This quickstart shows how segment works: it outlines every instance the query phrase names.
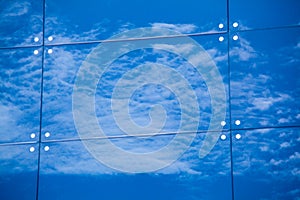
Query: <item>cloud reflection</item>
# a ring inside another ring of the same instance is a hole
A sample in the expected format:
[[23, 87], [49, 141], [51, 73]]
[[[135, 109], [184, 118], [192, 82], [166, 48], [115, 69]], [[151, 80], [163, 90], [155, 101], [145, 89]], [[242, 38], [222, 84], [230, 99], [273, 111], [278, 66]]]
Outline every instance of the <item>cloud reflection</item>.
[[[26, 0], [16, 2], [14, 1], [1, 1], [0, 6], [2, 8], [0, 12], [0, 30], [1, 28], [0, 37], [0, 47], [20, 46], [33, 45], [37, 45], [41, 44], [42, 32], [42, 1]], [[33, 37], [39, 37], [41, 42], [34, 42]]]
[[39, 125], [40, 117], [39, 113], [40, 107], [40, 103], [41, 65], [42, 63], [41, 56], [33, 54], [33, 48], [23, 49], [0, 50], [0, 78], [1, 76], [0, 88], [1, 92], [0, 97], [1, 100], [0, 109], [1, 114], [0, 119], [1, 128], [0, 133], [2, 135], [1, 142], [12, 142], [29, 141], [30, 139], [29, 135], [32, 133], [39, 133]]
[[[253, 181], [257, 182], [257, 186], [253, 186], [256, 191], [256, 187], [263, 187], [266, 189], [260, 194], [261, 196], [270, 195], [270, 191], [275, 198], [283, 198], [287, 196], [286, 193], [294, 191], [295, 187], [300, 183], [299, 169], [300, 155], [298, 151], [300, 147], [300, 133], [299, 128], [290, 129], [265, 129], [257, 130], [239, 131], [242, 136], [242, 140], [235, 140], [233, 144], [233, 167], [237, 190], [241, 190], [245, 187], [242, 183], [244, 180], [248, 184]], [[271, 191], [270, 187], [275, 187], [275, 189]], [[298, 193], [291, 196], [296, 197]], [[285, 188], [281, 188], [284, 184]]]
[[[231, 70], [231, 87], [233, 115], [234, 119], [242, 119], [241, 127], [262, 127], [286, 125], [296, 125], [300, 123], [296, 116], [299, 114], [298, 104], [299, 82], [294, 75], [299, 72], [299, 65], [297, 60], [297, 56], [299, 52], [295, 47], [298, 43], [296, 35], [300, 30], [295, 29], [288, 31], [283, 29], [276, 31], [257, 32], [241, 33], [239, 41], [231, 48], [230, 52]], [[269, 42], [261, 41], [261, 38], [267, 37], [268, 34], [273, 34], [273, 39]], [[282, 39], [281, 35], [289, 35], [288, 39]], [[279, 37], [281, 42], [276, 43], [275, 41], [279, 41]], [[245, 110], [247, 115], [243, 114]], [[296, 109], [291, 109], [292, 106]]]

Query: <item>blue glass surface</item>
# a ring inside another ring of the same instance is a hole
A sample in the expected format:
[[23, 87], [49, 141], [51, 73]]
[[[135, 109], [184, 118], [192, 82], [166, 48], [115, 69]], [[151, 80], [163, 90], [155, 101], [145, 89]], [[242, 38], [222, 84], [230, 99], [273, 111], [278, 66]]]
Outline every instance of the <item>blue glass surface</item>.
[[[43, 143], [42, 147], [49, 146], [49, 151], [41, 150], [41, 163], [39, 197], [41, 199], [150, 199], [231, 199], [231, 177], [229, 135], [226, 131], [227, 140], [219, 140], [212, 151], [205, 158], [199, 158], [199, 150], [202, 146], [205, 134], [198, 134], [187, 151], [176, 161], [168, 164], [165, 168], [153, 171], [137, 173], [128, 173], [107, 167], [113, 160], [117, 160], [119, 164], [131, 169], [133, 163], [139, 164], [140, 160], [129, 160], [123, 157], [117, 157], [111, 149], [105, 149], [101, 145], [104, 139], [84, 141], [98, 144], [97, 149], [99, 153], [107, 153], [111, 155], [111, 159], [103, 163], [103, 160], [98, 160], [85, 147], [81, 141], [57, 142], [51, 142]], [[167, 144], [173, 139], [175, 135], [158, 135], [160, 136], [134, 138], [130, 137], [122, 138], [108, 139], [123, 151], [145, 155], [150, 152], [157, 151]], [[157, 162], [168, 162], [169, 157], [162, 153], [160, 159], [155, 159], [149, 160], [148, 165], [143, 167], [148, 169]]]
[[[42, 32], [43, 26], [43, 0], [20, 0], [18, 1], [0, 1], [0, 47], [24, 46], [31, 45], [38, 45], [42, 44], [43, 36]], [[37, 39], [34, 38], [37, 37]]]
[[[266, 0], [262, 1], [258, 0], [247, 1], [241, 0], [229, 0], [230, 10], [230, 29], [235, 30], [244, 30], [278, 27], [294, 26], [299, 25], [300, 19], [300, 11], [299, 13], [300, 6], [300, 2], [297, 0], [275, 0], [277, 1], [270, 0]], [[239, 26], [235, 27], [232, 26], [234, 22], [238, 22]]]
[[[73, 46], [63, 46], [47, 48], [45, 50], [44, 75], [43, 88], [43, 104], [42, 127], [42, 140], [46, 139], [71, 138], [78, 137], [73, 121], [72, 106], [72, 94], [74, 81], [78, 70], [85, 58], [95, 45], [75, 45]], [[50, 133], [50, 137], [46, 138], [44, 134], [48, 132]], [[50, 48], [54, 52], [51, 54], [47, 53]]]
[[232, 135], [240, 134], [242, 139], [233, 138], [233, 159], [234, 185], [235, 199], [243, 199], [247, 200], [254, 199], [297, 199], [300, 195], [299, 187], [300, 183], [300, 179], [299, 174], [300, 170], [299, 166], [300, 162], [300, 156], [299, 152], [300, 144], [300, 128], [286, 128], [284, 129], [278, 128], [276, 129], [262, 129], [242, 131], [234, 131]]
[[41, 96], [40, 91], [41, 85], [42, 63], [41, 48], [19, 48], [15, 49], [6, 49], [0, 50], [0, 114], [0, 143], [13, 142], [36, 141], [38, 140], [40, 121], [40, 106]]
[[[228, 95], [228, 80], [227, 49], [226, 41], [220, 42], [219, 37], [226, 37], [226, 35], [211, 35], [205, 36], [192, 37], [197, 45], [201, 45], [203, 49], [197, 54], [198, 58], [189, 58], [194, 62], [213, 63], [221, 78], [219, 82], [214, 82], [209, 86], [215, 88], [224, 86], [224, 100], [218, 98], [217, 102], [223, 102], [224, 112], [217, 123], [217, 126], [210, 126], [212, 112], [218, 113], [218, 109], [213, 110], [212, 97], [219, 98], [218, 94], [213, 94], [213, 89], [207, 87], [206, 81], [214, 80], [217, 75], [212, 71], [205, 71], [208, 66], [200, 65], [204, 71], [200, 72], [189, 62], [182, 57], [169, 51], [179, 47], [171, 43], [179, 41], [178, 45], [187, 52], [190, 47], [189, 43], [180, 44], [181, 38], [159, 39], [123, 42], [121, 45], [150, 43], [154, 48], [140, 48], [121, 55], [111, 62], [101, 75], [96, 78], [96, 86], [93, 98], [95, 103], [86, 102], [83, 106], [90, 105], [94, 107], [98, 122], [105, 134], [110, 136], [134, 134], [149, 134], [183, 132], [206, 131], [210, 127], [212, 131], [230, 128], [226, 124], [223, 128], [220, 124], [222, 120], [229, 122]], [[96, 53], [101, 48], [111, 48], [110, 54], [119, 44], [113, 43], [98, 44], [55, 46], [46, 48], [44, 75], [43, 113], [42, 128], [43, 140], [79, 138], [74, 121], [77, 111], [74, 104], [74, 91], [77, 87], [74, 81], [81, 79], [79, 71], [92, 61], [93, 69], [104, 69], [102, 61], [106, 54]], [[195, 109], [200, 111], [194, 120], [195, 125], [180, 130], [184, 116], [181, 111], [185, 108], [182, 103], [191, 108], [196, 105]], [[86, 81], [93, 77], [95, 73], [84, 75], [84, 84], [88, 85]], [[186, 95], [196, 94], [195, 102], [188, 101]], [[99, 137], [94, 129], [94, 134], [84, 136], [84, 138]], [[43, 136], [45, 132], [50, 132], [51, 136], [47, 138]], [[129, 96], [122, 96], [132, 87]], [[126, 112], [131, 119], [127, 122]], [[53, 52], [51, 54], [47, 53], [50, 48]], [[185, 84], [189, 85], [185, 88], [180, 88]], [[89, 122], [86, 117], [82, 120]], [[162, 107], [154, 107], [158, 104]]]
[[255, 0], [251, 1], [235, 0], [188, 0], [184, 1], [158, 0], [30, 0], [10, 1], [0, 0], [0, 199], [118, 199], [172, 199], [177, 200], [206, 199], [233, 199], [237, 200], [270, 199], [298, 200], [300, 196], [300, 152], [300, 11], [300, 0]]
[[255, 31], [239, 33], [239, 40], [233, 41], [230, 51], [231, 73], [231, 99], [232, 117], [233, 121], [240, 120], [241, 124], [238, 126], [234, 125], [233, 128], [279, 127], [280, 126], [300, 125], [300, 95], [300, 83], [299, 79], [300, 69], [300, 60], [299, 62], [300, 52], [299, 44], [300, 38], [300, 28], [291, 28], [287, 29], [280, 29], [264, 31]]
[[[214, 0], [210, 1], [198, 0], [176, 1], [142, 0], [143, 1], [133, 0], [126, 1], [118, 0], [104, 0], [98, 1], [94, 0], [82, 1], [72, 1], [46, 0], [46, 12], [45, 37], [53, 36], [53, 40], [47, 42], [48, 44], [76, 42], [81, 41], [89, 41], [106, 39], [115, 34], [130, 29], [143, 27], [170, 28], [184, 34], [204, 32], [214, 32], [226, 30], [226, 19], [227, 13], [226, 4], [226, 0]], [[218, 28], [219, 23], [223, 23], [225, 26], [221, 29]]]
[[0, 145], [0, 199], [7, 200], [19, 200], [17, 199], [31, 200], [36, 198], [37, 180], [38, 156], [38, 145], [34, 143], [32, 144], [6, 145]]

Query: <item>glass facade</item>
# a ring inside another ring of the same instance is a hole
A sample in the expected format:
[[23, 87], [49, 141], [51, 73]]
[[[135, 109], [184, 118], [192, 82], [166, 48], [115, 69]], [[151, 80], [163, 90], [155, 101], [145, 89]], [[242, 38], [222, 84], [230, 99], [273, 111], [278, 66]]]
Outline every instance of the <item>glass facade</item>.
[[176, 200], [213, 199], [237, 200], [254, 199], [300, 199], [300, 78], [300, 0], [261, 1], [223, 0], [150, 1], [142, 0], [88, 0], [84, 1], [34, 0], [0, 1], [0, 199], [37, 199], [172, 199]]

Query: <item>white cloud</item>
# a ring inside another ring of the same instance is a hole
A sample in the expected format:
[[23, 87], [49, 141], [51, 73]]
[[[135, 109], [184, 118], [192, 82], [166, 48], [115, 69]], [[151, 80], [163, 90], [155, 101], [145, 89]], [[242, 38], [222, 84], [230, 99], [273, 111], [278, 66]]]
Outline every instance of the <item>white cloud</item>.
[[288, 158], [291, 160], [296, 160], [300, 159], [300, 153], [298, 152], [296, 152]]
[[293, 176], [297, 176], [300, 177], [300, 169], [298, 168], [294, 168], [291, 172]]
[[0, 176], [2, 176], [2, 174], [17, 174], [27, 172], [33, 172], [37, 170], [37, 151], [33, 152], [33, 153], [29, 151], [29, 148], [33, 146], [36, 150], [37, 148], [37, 144], [21, 144], [17, 145], [9, 145], [1, 146], [0, 144], [0, 161], [1, 165], [0, 172]]
[[193, 50], [194, 45], [190, 43], [187, 43], [183, 44], [177, 44], [173, 45], [167, 44], [154, 44], [153, 47], [154, 49], [158, 49], [167, 50], [171, 52], [175, 52], [182, 53], [182, 54], [186, 52], [192, 52]]
[[300, 49], [300, 42], [298, 42], [295, 48], [298, 49]]
[[102, 34], [107, 30], [103, 27], [103, 23], [107, 23], [105, 20], [102, 22], [97, 23], [93, 25], [93, 26], [90, 30], [79, 33], [74, 32], [69, 30], [77, 30], [77, 28], [73, 27], [75, 26], [62, 21], [61, 21], [56, 17], [47, 17], [46, 20], [46, 33], [51, 34], [55, 33], [55, 36], [53, 42], [57, 43], [56, 44], [73, 42], [84, 41], [92, 41], [99, 40], [101, 34]]
[[239, 24], [239, 29], [244, 30], [248, 30], [253, 29], [251, 27], [247, 26], [242, 23]]
[[244, 111], [241, 109], [245, 109], [247, 113], [251, 113], [251, 118], [255, 118], [255, 122], [253, 120], [247, 121], [247, 126], [253, 126], [252, 122], [262, 125], [260, 126], [265, 126], [276, 123], [294, 123], [294, 118], [292, 117], [298, 115], [294, 113], [298, 110], [294, 110], [287, 108], [288, 104], [296, 102], [292, 95], [294, 94], [289, 91], [283, 91], [276, 88], [271, 90], [270, 87], [266, 87], [266, 85], [272, 86], [277, 86], [275, 82], [277, 77], [265, 74], [245, 73], [241, 71], [237, 72], [233, 72], [233, 77], [238, 77], [237, 79], [233, 79], [231, 83], [231, 87], [233, 96], [233, 105], [239, 105], [240, 109], [235, 111], [236, 114], [240, 115], [240, 117], [244, 116]]
[[[251, 103], [254, 107], [251, 109], [255, 109], [263, 111], [267, 110], [276, 103], [279, 102], [283, 102], [292, 98], [289, 95], [281, 93], [279, 93], [277, 97], [259, 97], [253, 98], [252, 102]], [[280, 120], [282, 121], [284, 120]], [[281, 122], [283, 123], [285, 122]]]
[[[1, 113], [0, 117], [1, 137], [1, 141], [12, 141], [21, 136], [19, 134], [23, 132], [22, 128], [18, 126], [18, 122], [20, 119], [22, 115], [22, 111], [16, 106], [10, 104], [9, 106], [5, 106], [1, 104], [0, 105], [0, 113]], [[13, 131], [11, 130], [13, 127]], [[4, 99], [0, 99], [3, 100], [4, 102]], [[11, 134], [6, 134], [9, 133]]]
[[278, 120], [278, 124], [279, 122], [280, 124], [289, 122], [290, 120], [285, 118], [281, 118]]
[[1, 18], [4, 19], [6, 17], [13, 17], [20, 16], [24, 15], [28, 13], [31, 5], [30, 4], [30, 3], [25, 1], [23, 2], [14, 2], [5, 9], [3, 10], [1, 14]]
[[255, 98], [253, 102], [252, 101], [252, 105], [254, 105], [254, 109], [263, 110], [261, 111], [265, 110], [268, 110], [270, 107], [271, 106], [273, 105], [273, 101], [272, 98]]
[[269, 150], [269, 146], [260, 146], [259, 149], [263, 152], [267, 152]]
[[286, 136], [286, 134], [287, 133], [283, 132], [281, 133], [280, 133], [279, 137], [281, 138]]
[[194, 33], [197, 28], [197, 26], [193, 24], [176, 24], [160, 23], [151, 23], [150, 25], [154, 28], [159, 28], [170, 29], [177, 32], [182, 33], [186, 33], [184, 34], [190, 33]]
[[241, 37], [239, 39], [239, 46], [237, 46], [233, 47], [230, 51], [230, 56], [235, 57], [239, 61], [248, 61], [253, 58], [255, 58], [257, 57], [257, 53], [251, 45], [250, 42], [245, 39]]
[[280, 144], [281, 149], [282, 148], [286, 148], [291, 146], [289, 142], [284, 142]]

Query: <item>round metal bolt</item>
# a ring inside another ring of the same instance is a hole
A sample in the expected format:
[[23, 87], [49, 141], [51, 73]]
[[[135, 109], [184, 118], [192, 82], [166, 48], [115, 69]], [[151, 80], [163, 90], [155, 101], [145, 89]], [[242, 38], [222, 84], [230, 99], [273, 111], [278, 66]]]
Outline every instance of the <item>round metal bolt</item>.
[[36, 134], [35, 133], [31, 133], [30, 136], [30, 138], [34, 139], [36, 136]]
[[39, 40], [39, 38], [38, 37], [34, 37], [34, 42], [38, 42]]
[[227, 139], [225, 138], [227, 138], [225, 134], [222, 134], [220, 137], [222, 141], [223, 139], [223, 141]]
[[220, 36], [219, 39], [220, 42], [223, 42], [225, 38], [222, 36]]
[[235, 22], [231, 25], [235, 28], [237, 28], [239, 24], [237, 23], [239, 22]]
[[35, 150], [35, 148], [34, 147], [30, 147], [29, 151], [32, 152], [36, 151]]
[[49, 146], [45, 146], [44, 149], [46, 152], [49, 151], [50, 147], [49, 149]]
[[221, 121], [221, 126], [223, 126], [223, 128], [226, 124], [226, 122], [225, 121]]
[[241, 135], [240, 134], [236, 134], [235, 137], [237, 140], [241, 139]]
[[235, 123], [235, 125], [239, 126], [241, 124], [240, 120], [236, 120]]
[[51, 41], [49, 42], [53, 41], [53, 37], [51, 36], [49, 36], [48, 39], [48, 41]]
[[51, 133], [50, 135], [50, 132], [47, 132], [44, 134], [46, 138], [50, 137]]

